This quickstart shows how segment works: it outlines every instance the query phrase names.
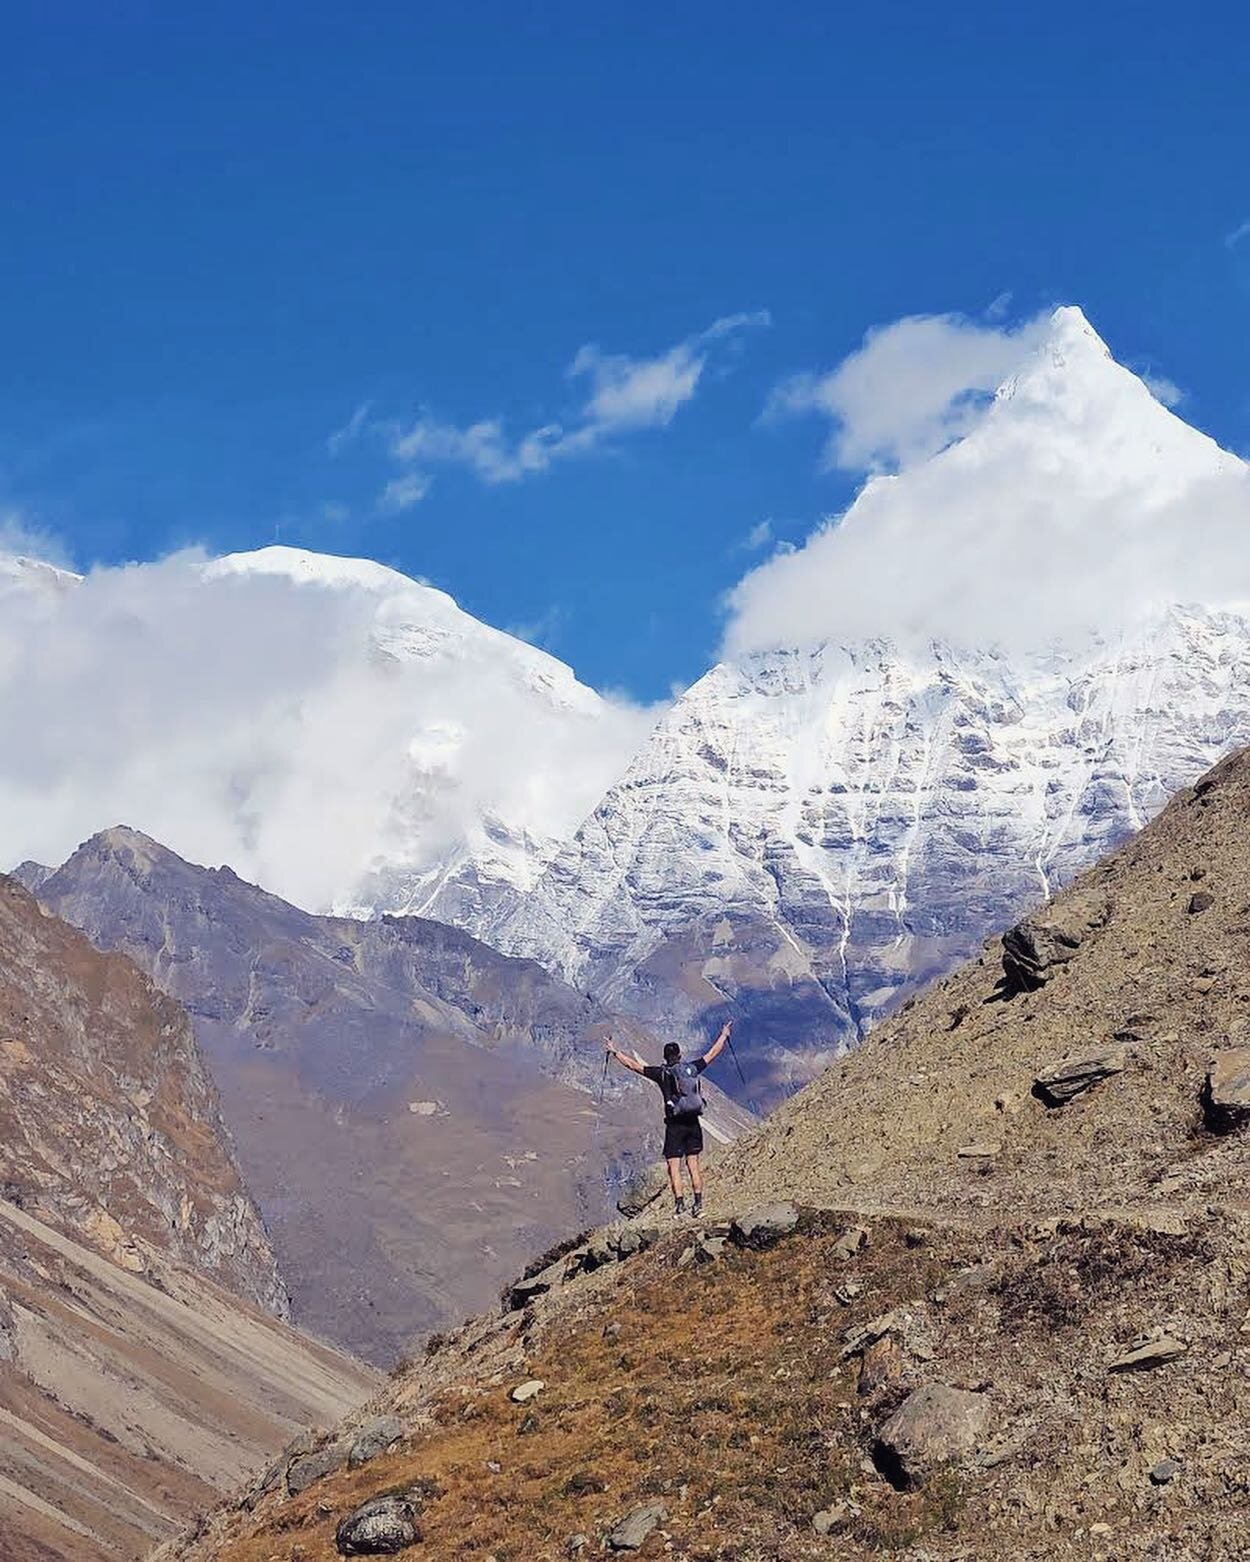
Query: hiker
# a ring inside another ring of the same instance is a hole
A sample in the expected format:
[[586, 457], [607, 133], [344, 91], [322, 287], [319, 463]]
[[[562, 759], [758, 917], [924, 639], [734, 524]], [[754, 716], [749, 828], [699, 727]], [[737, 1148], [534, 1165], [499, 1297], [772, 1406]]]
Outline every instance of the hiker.
[[645, 1065], [634, 1058], [617, 1050], [610, 1039], [606, 1048], [610, 1057], [659, 1086], [664, 1098], [666, 1126], [663, 1153], [675, 1202], [675, 1214], [681, 1216], [686, 1212], [681, 1168], [684, 1160], [689, 1176], [693, 1195], [691, 1213], [694, 1218], [702, 1214], [703, 1190], [700, 1161], [704, 1143], [700, 1118], [704, 1105], [700, 1076], [723, 1050], [730, 1037], [732, 1021], [726, 1020], [716, 1040], [703, 1056], [692, 1060], [683, 1060], [681, 1047], [671, 1041], [663, 1047], [663, 1065]]

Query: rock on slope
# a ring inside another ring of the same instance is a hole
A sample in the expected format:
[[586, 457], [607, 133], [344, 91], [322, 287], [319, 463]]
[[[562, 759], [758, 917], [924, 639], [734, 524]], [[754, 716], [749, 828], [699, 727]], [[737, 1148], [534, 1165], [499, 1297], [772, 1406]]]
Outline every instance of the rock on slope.
[[142, 1274], [162, 1258], [178, 1259], [278, 1315], [287, 1314], [287, 1300], [269, 1241], [229, 1149], [217, 1096], [185, 1015], [124, 957], [101, 954], [79, 933], [42, 911], [26, 890], [10, 879], [0, 879], [0, 1192], [32, 1213], [85, 1241], [122, 1266]]
[[[1243, 613], [1180, 604], [1121, 634], [1076, 631], [1040, 650], [869, 639], [747, 653], [714, 668], [676, 703], [619, 781], [514, 912], [474, 928], [504, 949], [529, 955], [650, 1024], [710, 1031], [726, 1011], [742, 1017], [739, 1040], [756, 1096], [771, 1101], [813, 1075], [912, 988], [966, 956], [984, 934], [1123, 839], [1230, 748], [1250, 740], [1250, 619]], [[977, 570], [976, 537], [998, 535], [1006, 472], [1012, 504], [1036, 511], [1036, 568], [1077, 547], [1070, 533], [1106, 507], [1130, 504], [1143, 532], [1177, 525], [1169, 504], [1223, 478], [1242, 465], [1156, 403], [1139, 380], [1115, 363], [1077, 310], [1057, 311], [1047, 339], [1002, 388], [993, 407], [967, 438], [921, 466], [868, 486], [841, 525], [852, 532], [913, 511], [949, 526]], [[1012, 600], [1007, 578], [986, 588]]]
[[[624, 1181], [654, 1149], [659, 1113], [649, 1094], [612, 1077], [601, 1100], [602, 1041], [610, 1028], [654, 1054], [645, 1034], [527, 962], [502, 957], [464, 933], [413, 917], [368, 922], [311, 916], [221, 870], [196, 868], [136, 832], [116, 828], [95, 837], [38, 888], [42, 901], [101, 945], [125, 951], [188, 1009], [214, 1073], [249, 1186], [265, 1214], [299, 1322], [375, 1360], [393, 1360], [417, 1335], [481, 1307], [529, 1252], [568, 1228], [603, 1218]], [[711, 1120], [725, 1138], [746, 1122], [741, 1111], [724, 1102]]]
[[[379, 1466], [337, 1473], [296, 1499], [275, 1498], [249, 1517], [223, 1512], [177, 1557], [255, 1562], [294, 1539], [309, 1562], [336, 1557], [335, 1527], [380, 1491], [408, 1492], [430, 1555], [469, 1549], [536, 1560], [597, 1553], [626, 1517], [651, 1505], [637, 1555], [766, 1562], [909, 1555], [940, 1562], [1038, 1562], [1048, 1557], [1230, 1562], [1244, 1554], [1250, 1472], [1241, 1432], [1250, 1300], [1250, 1207], [1245, 1196], [1250, 1116], [1250, 903], [1250, 754], [1241, 752], [1177, 797], [1153, 824], [952, 977], [936, 984], [725, 1155], [704, 1226], [636, 1223], [555, 1260], [542, 1293], [512, 1295], [523, 1307], [472, 1321], [374, 1403], [406, 1421], [409, 1436]], [[510, 1392], [527, 1379], [542, 1385], [520, 1406]]]
[[270, 1245], [226, 1141], [216, 1095], [184, 1012], [122, 956], [97, 952], [81, 934], [44, 912], [21, 886], [0, 880], [0, 1553], [11, 1559], [62, 1558], [69, 1562], [139, 1557], [251, 1471], [308, 1421], [340, 1416], [369, 1391], [370, 1372], [279, 1322], [288, 1305]]

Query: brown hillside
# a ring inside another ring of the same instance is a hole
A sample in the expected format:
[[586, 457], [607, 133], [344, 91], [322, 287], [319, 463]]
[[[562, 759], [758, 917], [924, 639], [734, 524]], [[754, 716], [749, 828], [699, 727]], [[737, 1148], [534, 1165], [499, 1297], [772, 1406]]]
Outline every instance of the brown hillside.
[[[1202, 1104], [1209, 1057], [1239, 1040], [1250, 1011], [1250, 759], [1233, 757], [1010, 940], [1018, 983], [1039, 951], [1045, 983], [1029, 993], [1006, 984], [1002, 943], [926, 994], [723, 1159], [702, 1227], [651, 1212], [556, 1259], [500, 1313], [474, 1321], [394, 1380], [372, 1409], [399, 1416], [407, 1435], [388, 1455], [288, 1496], [280, 1478], [254, 1511], [224, 1511], [174, 1554], [191, 1562], [331, 1562], [337, 1528], [365, 1499], [397, 1494], [423, 1536], [401, 1555], [521, 1562], [604, 1554], [622, 1517], [650, 1502], [663, 1508], [633, 1554], [699, 1562], [859, 1562], [890, 1556], [922, 1562], [1041, 1562], [1041, 1558], [1229, 1562], [1246, 1555], [1250, 1481], [1240, 1408], [1250, 1370], [1250, 1216], [1243, 1191], [1247, 1131], [1234, 1107], [1210, 1122]], [[780, 1205], [761, 1231], [746, 1212], [789, 1194], [806, 1208]], [[1065, 1106], [1048, 1105], [1032, 1091], [1048, 1075], [1052, 1100], [1084, 1084]], [[509, 1392], [529, 1377], [545, 1385], [527, 1406]], [[1097, 1053], [1114, 1073], [1077, 1065]]]
[[0, 875], [0, 1195], [86, 1242], [127, 1269], [144, 1273], [168, 1258], [185, 1263], [281, 1316], [287, 1313], [287, 1299], [267, 1234], [234, 1161], [213, 1085], [183, 1009], [159, 992], [129, 959], [97, 951], [81, 934], [45, 912], [22, 886]]

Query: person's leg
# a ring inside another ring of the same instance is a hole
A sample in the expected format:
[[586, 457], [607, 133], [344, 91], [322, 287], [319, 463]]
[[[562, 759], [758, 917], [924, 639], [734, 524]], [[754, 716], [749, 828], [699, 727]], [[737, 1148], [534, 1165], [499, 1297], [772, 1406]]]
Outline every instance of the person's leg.
[[666, 1166], [675, 1203], [679, 1211], [684, 1205], [684, 1192], [681, 1173], [681, 1157], [671, 1157], [666, 1159]]
[[703, 1188], [699, 1153], [686, 1156], [686, 1164], [693, 1192], [696, 1199], [701, 1199]]

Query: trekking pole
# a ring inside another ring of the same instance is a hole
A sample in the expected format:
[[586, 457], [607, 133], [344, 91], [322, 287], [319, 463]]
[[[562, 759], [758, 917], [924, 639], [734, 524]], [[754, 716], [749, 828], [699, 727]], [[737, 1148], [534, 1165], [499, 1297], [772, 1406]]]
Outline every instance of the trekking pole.
[[610, 1050], [605, 1050], [604, 1062], [598, 1099], [598, 1104], [602, 1105], [605, 1095], [608, 1071], [611, 1054]]
[[732, 1041], [731, 1029], [726, 1035], [726, 1040], [742, 1083], [745, 1087], [746, 1082], [744, 1074]]

